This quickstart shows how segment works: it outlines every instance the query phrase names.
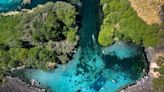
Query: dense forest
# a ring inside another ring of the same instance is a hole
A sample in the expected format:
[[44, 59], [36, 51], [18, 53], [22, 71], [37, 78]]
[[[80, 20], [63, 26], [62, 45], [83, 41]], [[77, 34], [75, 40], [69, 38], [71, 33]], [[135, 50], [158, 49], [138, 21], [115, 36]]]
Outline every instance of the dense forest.
[[158, 31], [160, 30], [160, 26], [159, 24], [155, 24], [149, 25], [140, 18], [138, 17], [136, 12], [135, 12], [131, 6], [129, 1], [127, 0], [100, 0], [101, 8], [102, 6], [102, 11], [104, 15], [103, 22], [101, 26], [101, 31], [100, 31], [98, 40], [101, 45], [104, 46], [108, 46], [114, 42], [120, 40], [131, 41], [138, 44], [141, 44], [147, 47], [150, 46], [155, 46], [159, 43], [160, 35], [163, 34], [162, 31]]
[[[28, 12], [21, 12], [17, 15], [5, 16], [1, 14], [0, 17], [0, 50], [0, 79], [4, 78], [5, 71], [10, 70], [13, 68], [24, 65], [24, 66], [29, 67], [45, 69], [49, 69], [48, 64], [54, 65], [57, 63], [66, 63], [70, 57], [70, 53], [74, 48], [77, 42], [76, 32], [77, 32], [78, 27], [76, 23], [76, 17], [77, 13], [75, 7], [69, 3], [63, 2], [58, 2], [54, 3], [50, 2], [41, 7], [33, 9]], [[0, 81], [1, 82], [3, 82], [3, 80]], [[64, 43], [65, 45], [62, 44]]]

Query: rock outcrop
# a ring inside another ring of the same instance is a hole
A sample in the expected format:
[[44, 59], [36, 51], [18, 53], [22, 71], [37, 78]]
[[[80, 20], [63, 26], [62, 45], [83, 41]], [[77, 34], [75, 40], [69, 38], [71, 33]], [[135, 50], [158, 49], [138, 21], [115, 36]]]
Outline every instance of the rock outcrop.
[[30, 4], [32, 0], [23, 0], [22, 4]]
[[5, 85], [4, 83], [0, 88], [0, 92], [45, 92], [45, 89], [41, 89], [32, 87], [29, 85], [23, 82], [19, 79], [10, 77], [9, 76], [7, 77], [6, 78], [7, 81]]

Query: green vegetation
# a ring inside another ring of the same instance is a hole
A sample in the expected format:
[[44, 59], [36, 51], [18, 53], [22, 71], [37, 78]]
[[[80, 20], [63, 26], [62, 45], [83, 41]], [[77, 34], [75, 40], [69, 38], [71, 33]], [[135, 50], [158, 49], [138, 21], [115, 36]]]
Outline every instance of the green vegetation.
[[76, 31], [72, 30], [68, 32], [67, 35], [68, 41], [73, 42], [76, 40]]
[[159, 42], [159, 26], [158, 24], [154, 24], [150, 25], [146, 24], [142, 19], [138, 17], [136, 13], [130, 5], [131, 4], [127, 1], [129, 0], [100, 0], [101, 6], [102, 4], [102, 9], [104, 16], [103, 23], [101, 26], [101, 30], [99, 34], [99, 40], [98, 38], [99, 43], [103, 46], [107, 46], [111, 44], [113, 42], [117, 40], [133, 41], [134, 42], [138, 44], [142, 44], [147, 47], [148, 46], [154, 46], [158, 44]]
[[[38, 8], [35, 8], [33, 12], [29, 13], [23, 12], [17, 15], [11, 16], [5, 16], [1, 14], [0, 17], [0, 70], [0, 83], [5, 82], [1, 79], [3, 79], [5, 71], [10, 70], [13, 68], [24, 65], [24, 66], [29, 67], [45, 69], [45, 70], [48, 69], [47, 63], [50, 62], [62, 63], [66, 63], [68, 59], [66, 59], [60, 60], [61, 57], [65, 58], [69, 58], [68, 53], [69, 55], [69, 51], [66, 50], [60, 51], [57, 50], [63, 47], [54, 47], [59, 43], [63, 41], [67, 40], [71, 43], [76, 42], [76, 33], [78, 28], [76, 24], [76, 8], [70, 4], [65, 2], [58, 2], [54, 3], [50, 2], [52, 3], [48, 3], [42, 7]], [[66, 45], [68, 44], [63, 44]], [[73, 49], [73, 44], [72, 47]]]
[[161, 75], [157, 78], [154, 78], [153, 81], [153, 91], [156, 92], [163, 92], [164, 88], [164, 84], [163, 86], [164, 82], [164, 57], [160, 57], [158, 61], [157, 62], [158, 66], [160, 66], [160, 68], [159, 69], [155, 69], [156, 72], [157, 70], [160, 74]]
[[[113, 34], [112, 36], [113, 32], [113, 31], [112, 27], [108, 26], [104, 26], [102, 27], [103, 31], [102, 29], [101, 32], [100, 31], [98, 39], [99, 43], [101, 43], [103, 46], [107, 46], [111, 44], [113, 39]], [[108, 34], [108, 35], [107, 36], [107, 34]]]

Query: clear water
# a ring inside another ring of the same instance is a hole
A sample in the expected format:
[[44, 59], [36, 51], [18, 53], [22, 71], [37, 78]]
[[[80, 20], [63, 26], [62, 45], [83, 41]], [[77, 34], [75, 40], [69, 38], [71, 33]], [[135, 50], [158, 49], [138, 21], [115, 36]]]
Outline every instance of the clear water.
[[73, 58], [68, 64], [62, 65], [58, 65], [58, 68], [54, 70], [49, 71], [45, 71], [37, 69], [27, 69], [23, 72], [28, 79], [34, 79], [40, 82], [40, 86], [43, 87], [48, 88], [53, 92], [115, 92], [119, 90], [121, 88], [128, 84], [134, 83], [134, 82], [142, 77], [143, 72], [142, 71], [145, 67], [143, 60], [144, 60], [141, 49], [137, 46], [133, 44], [126, 43], [120, 42], [116, 43], [109, 47], [103, 48], [101, 48], [97, 42], [97, 36], [99, 29], [100, 25], [99, 8], [99, 4], [98, 0], [82, 0], [83, 6], [81, 10], [82, 22], [82, 26], [79, 31], [80, 38], [80, 45], [77, 52], [76, 53], [73, 57]]
[[0, 4], [12, 4], [19, 3], [23, 0], [0, 0]]
[[119, 59], [131, 58], [137, 56], [138, 53], [141, 53], [139, 49], [138, 51], [139, 47], [133, 44], [130, 43], [126, 44], [128, 43], [119, 42], [117, 43], [116, 43], [113, 45], [109, 47], [104, 48], [102, 49], [103, 53], [103, 54], [108, 55], [112, 55], [112, 56], [116, 55]]
[[30, 9], [35, 7], [39, 4], [44, 4], [49, 1], [58, 1], [56, 0], [31, 0], [31, 3], [29, 4], [25, 4], [21, 3], [24, 1], [22, 0], [0, 0], [0, 12], [6, 12], [14, 10], [20, 10], [26, 8], [26, 9]]
[[0, 0], [0, 12], [2, 12], [10, 10], [17, 9], [21, 4], [22, 0]]
[[[50, 88], [52, 92], [103, 92], [115, 92], [119, 90], [122, 87], [128, 84], [133, 83], [137, 80], [142, 76], [142, 72], [139, 68], [143, 68], [144, 66], [142, 61], [141, 63], [141, 58], [137, 59], [136, 57], [137, 55], [136, 54], [137, 53], [132, 51], [136, 56], [133, 56], [136, 58], [130, 58], [122, 59], [118, 58], [115, 54], [113, 57], [113, 54], [108, 56], [104, 55], [100, 56], [98, 53], [87, 47], [85, 49], [81, 48], [79, 48], [77, 52], [74, 56], [74, 59], [69, 62], [68, 64], [64, 65], [59, 65], [57, 69], [48, 72], [40, 70], [32, 69], [27, 69], [24, 71], [26, 75], [29, 79], [34, 79], [40, 82], [42, 87], [46, 87]], [[114, 52], [121, 48], [115, 48], [113, 49], [111, 45], [111, 48]], [[117, 43], [112, 46], [118, 45], [116, 46], [119, 47], [122, 45]], [[131, 51], [131, 49], [134, 49], [134, 47], [132, 47], [126, 50]], [[117, 53], [117, 55], [121, 56], [122, 54]]]

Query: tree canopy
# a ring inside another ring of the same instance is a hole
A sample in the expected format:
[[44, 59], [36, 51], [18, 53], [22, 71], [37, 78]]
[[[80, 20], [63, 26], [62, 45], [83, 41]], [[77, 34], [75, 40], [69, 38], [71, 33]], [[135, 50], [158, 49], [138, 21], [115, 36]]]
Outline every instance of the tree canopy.
[[114, 40], [115, 42], [115, 38], [117, 38], [120, 40], [130, 40], [138, 44], [142, 44], [147, 47], [148, 46], [154, 46], [158, 44], [159, 42], [159, 26], [158, 24], [154, 24], [150, 25], [146, 24], [142, 19], [137, 16], [137, 14], [130, 5], [129, 1], [125, 0], [100, 0], [102, 6], [102, 10], [104, 15], [103, 23], [101, 26], [101, 30], [99, 34], [99, 43], [104, 46], [110, 45]]
[[13, 68], [23, 65], [29, 67], [45, 69], [45, 70], [48, 69], [47, 63], [51, 62], [60, 63], [64, 63], [68, 61], [62, 61], [65, 60], [69, 60], [67, 59], [60, 60], [59, 56], [65, 58], [69, 58], [68, 54], [70, 53], [66, 50], [60, 51], [55, 51], [63, 47], [54, 47], [59, 43], [66, 40], [71, 43], [76, 42], [76, 34], [78, 27], [76, 24], [76, 16], [77, 12], [75, 7], [69, 3], [59, 1], [59, 2], [54, 3], [50, 2], [46, 4], [41, 7], [37, 7], [33, 9], [33, 12], [21, 12], [17, 15], [7, 16], [0, 14], [0, 67], [0, 79], [2, 79], [4, 72]]

